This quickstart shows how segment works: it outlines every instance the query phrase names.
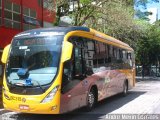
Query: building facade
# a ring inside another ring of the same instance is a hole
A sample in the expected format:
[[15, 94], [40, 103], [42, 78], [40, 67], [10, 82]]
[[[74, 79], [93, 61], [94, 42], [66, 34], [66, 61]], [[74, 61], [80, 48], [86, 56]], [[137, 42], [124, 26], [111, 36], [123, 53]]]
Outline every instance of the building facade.
[[158, 8], [154, 7], [156, 8], [148, 8], [148, 12], [151, 12], [152, 14], [148, 16], [149, 20], [149, 24], [150, 22], [152, 24], [158, 20]]
[[[0, 0], [0, 59], [2, 54], [3, 49], [6, 45], [10, 43], [14, 35], [18, 34], [20, 32], [31, 29], [42, 27], [51, 27], [53, 24], [54, 19], [55, 21], [55, 14], [48, 11], [47, 8], [45, 8], [43, 7], [46, 1], [40, 0]], [[0, 77], [2, 77], [2, 64], [0, 61]]]

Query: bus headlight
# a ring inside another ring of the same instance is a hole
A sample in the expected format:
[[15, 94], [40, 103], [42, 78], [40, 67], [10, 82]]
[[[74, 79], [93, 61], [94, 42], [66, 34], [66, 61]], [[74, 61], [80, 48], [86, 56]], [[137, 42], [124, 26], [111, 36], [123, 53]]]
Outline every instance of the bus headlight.
[[43, 103], [50, 102], [54, 97], [57, 91], [58, 91], [59, 85], [55, 86], [57, 87], [54, 87], [52, 91], [43, 99], [41, 103]]

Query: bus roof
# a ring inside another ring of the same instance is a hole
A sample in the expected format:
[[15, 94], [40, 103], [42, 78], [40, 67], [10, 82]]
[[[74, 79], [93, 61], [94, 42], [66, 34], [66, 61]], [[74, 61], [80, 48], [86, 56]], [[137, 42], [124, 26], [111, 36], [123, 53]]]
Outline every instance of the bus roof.
[[100, 32], [93, 29], [90, 29], [90, 32], [94, 34], [94, 36], [104, 39], [110, 42], [112, 42], [116, 44], [118, 44], [118, 46], [121, 45], [121, 46], [126, 48], [132, 51], [134, 51], [129, 45], [113, 37], [112, 37]]
[[105, 34], [100, 32], [93, 29], [88, 28], [88, 27], [73, 26], [71, 27], [61, 27], [45, 28], [41, 28], [25, 31], [20, 33], [15, 36], [16, 37], [20, 38], [21, 37], [28, 37], [34, 35], [32, 36], [39, 35], [43, 35], [41, 34], [49, 35], [53, 33], [55, 34], [56, 32], [56, 35], [64, 35], [68, 33], [69, 32], [74, 31], [78, 31], [91, 32], [94, 36], [102, 38], [110, 42], [112, 42], [120, 45], [128, 49], [133, 51], [133, 49], [127, 44], [119, 40]]
[[86, 27], [78, 27], [74, 26], [76, 27], [60, 27], [46, 28], [41, 28], [29, 30], [22, 32], [16, 35], [15, 37], [24, 37], [25, 35], [25, 37], [33, 35], [40, 35], [41, 33], [45, 33], [49, 32], [49, 33], [53, 32], [57, 32], [58, 33], [59, 32], [64, 34], [64, 35], [68, 33], [68, 32], [75, 31], [79, 31], [77, 30], [88, 32], [90, 32], [90, 29]]

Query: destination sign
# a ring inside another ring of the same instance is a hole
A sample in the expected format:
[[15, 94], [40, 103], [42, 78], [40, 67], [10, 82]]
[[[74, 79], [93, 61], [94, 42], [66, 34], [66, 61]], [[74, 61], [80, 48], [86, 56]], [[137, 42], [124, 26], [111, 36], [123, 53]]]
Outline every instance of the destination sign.
[[30, 39], [26, 40], [23, 40], [23, 45], [41, 45], [48, 44], [52, 44], [54, 42], [50, 39]]
[[29, 39], [20, 39], [14, 40], [13, 44], [16, 46], [24, 46], [39, 45], [50, 45], [53, 44], [51, 45], [56, 44], [57, 39], [53, 38], [55, 39], [51, 38], [32, 38], [34, 39], [31, 38]]

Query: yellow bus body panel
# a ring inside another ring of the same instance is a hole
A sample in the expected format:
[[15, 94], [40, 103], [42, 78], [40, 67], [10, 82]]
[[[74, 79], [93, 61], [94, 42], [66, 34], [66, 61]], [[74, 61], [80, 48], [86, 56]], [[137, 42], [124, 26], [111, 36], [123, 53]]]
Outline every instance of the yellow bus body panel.
[[1, 59], [2, 63], [6, 63], [7, 61], [8, 56], [11, 44], [10, 46], [10, 44], [6, 46], [3, 51], [2, 58]]

